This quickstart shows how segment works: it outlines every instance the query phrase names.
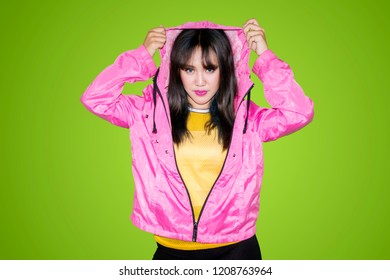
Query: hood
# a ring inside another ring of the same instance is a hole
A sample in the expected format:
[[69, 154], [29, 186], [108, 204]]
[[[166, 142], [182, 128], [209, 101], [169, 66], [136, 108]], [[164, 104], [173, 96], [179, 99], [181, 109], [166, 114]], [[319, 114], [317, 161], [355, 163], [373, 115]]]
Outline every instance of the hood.
[[176, 38], [181, 31], [185, 29], [223, 29], [230, 41], [233, 53], [235, 66], [235, 70], [238, 88], [234, 104], [236, 108], [244, 96], [253, 85], [253, 83], [248, 76], [250, 76], [249, 59], [250, 53], [242, 27], [225, 26], [206, 21], [201, 21], [199, 22], [189, 22], [179, 26], [166, 28], [166, 42], [160, 52], [160, 68], [157, 79], [157, 84], [163, 93], [165, 93], [168, 86], [169, 77], [170, 55], [173, 44]]

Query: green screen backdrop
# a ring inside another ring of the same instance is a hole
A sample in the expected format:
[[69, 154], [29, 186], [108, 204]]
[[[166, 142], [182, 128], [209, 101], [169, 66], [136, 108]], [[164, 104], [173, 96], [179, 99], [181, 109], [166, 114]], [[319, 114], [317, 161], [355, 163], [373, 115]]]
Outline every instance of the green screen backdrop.
[[[1, 124], [0, 259], [151, 259], [156, 245], [151, 234], [143, 232], [132, 225], [129, 219], [132, 206], [133, 186], [129, 134], [128, 130], [113, 126], [88, 112], [80, 102], [81, 95], [94, 78], [122, 52], [136, 48], [142, 43], [148, 30], [161, 24], [168, 28], [190, 21], [207, 20], [221, 24], [241, 26], [247, 19], [255, 17], [265, 29], [269, 47], [293, 68], [296, 80], [315, 103], [315, 116], [313, 122], [303, 130], [274, 142], [264, 144], [265, 166], [257, 233], [264, 259], [390, 259], [389, 116], [389, 22], [387, 18], [389, 11], [386, 1], [348, 0], [312, 1], [307, 0], [285, 1], [249, 0], [235, 4], [224, 1], [90, 1], [61, 0], [57, 1], [17, 1], [1, 5]], [[263, 106], [267, 106], [260, 81], [252, 75], [256, 85], [252, 92], [254, 101]], [[126, 86], [124, 93], [140, 93], [150, 81]], [[251, 64], [256, 59], [252, 53]]]

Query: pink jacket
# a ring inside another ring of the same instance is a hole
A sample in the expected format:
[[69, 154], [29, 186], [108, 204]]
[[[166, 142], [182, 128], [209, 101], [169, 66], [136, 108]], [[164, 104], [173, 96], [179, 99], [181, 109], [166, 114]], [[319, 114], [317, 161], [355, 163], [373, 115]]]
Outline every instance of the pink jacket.
[[[250, 101], [250, 90], [253, 85], [248, 64], [250, 52], [242, 29], [237, 27], [227, 27], [205, 21], [203, 22], [192, 22], [166, 30], [167, 42], [160, 51], [161, 59], [159, 74], [155, 82], [143, 89], [143, 96], [133, 95], [125, 95], [121, 93], [125, 82], [145, 81], [155, 75], [157, 68], [144, 46], [124, 52], [91, 83], [81, 98], [82, 102], [88, 110], [115, 125], [131, 129], [130, 135], [132, 151], [132, 168], [135, 185], [133, 209], [131, 220], [140, 229], [161, 236], [189, 241], [195, 241], [205, 243], [223, 243], [243, 240], [256, 234], [256, 221], [258, 216], [260, 203], [259, 199], [263, 172], [263, 161], [262, 142], [274, 140], [302, 128], [313, 119], [313, 104], [294, 79], [291, 69], [270, 50], [265, 51], [255, 62], [253, 71], [263, 82], [266, 99], [273, 108], [263, 108]], [[236, 116], [232, 138], [223, 167], [207, 198], [197, 222], [195, 221], [187, 188], [182, 181], [176, 164], [171, 133], [169, 109], [166, 96], [169, 71], [169, 56], [173, 42], [180, 31], [187, 28], [217, 28], [225, 31], [232, 45], [238, 82], [238, 93], [235, 100]]]

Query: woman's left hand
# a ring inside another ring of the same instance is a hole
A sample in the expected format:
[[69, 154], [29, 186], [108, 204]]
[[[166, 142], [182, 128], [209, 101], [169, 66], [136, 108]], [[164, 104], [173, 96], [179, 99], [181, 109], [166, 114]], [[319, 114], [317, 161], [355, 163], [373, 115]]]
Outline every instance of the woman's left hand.
[[259, 26], [259, 25], [256, 19], [249, 19], [243, 26], [243, 30], [246, 37], [249, 48], [256, 52], [259, 56], [265, 51], [269, 48], [268, 47], [266, 40], [265, 34], [265, 30]]

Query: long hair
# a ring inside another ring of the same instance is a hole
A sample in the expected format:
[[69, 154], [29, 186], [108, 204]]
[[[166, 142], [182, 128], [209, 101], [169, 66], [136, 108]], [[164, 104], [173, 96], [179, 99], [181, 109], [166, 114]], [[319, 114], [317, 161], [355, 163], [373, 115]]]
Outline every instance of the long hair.
[[178, 145], [184, 141], [186, 137], [192, 136], [187, 128], [187, 122], [189, 113], [188, 106], [188, 98], [180, 77], [180, 70], [184, 69], [196, 48], [200, 46], [202, 53], [202, 57], [205, 67], [213, 67], [210, 57], [210, 53], [214, 52], [217, 57], [220, 74], [220, 78], [218, 91], [211, 101], [210, 111], [211, 117], [205, 126], [205, 130], [210, 133], [212, 129], [217, 128], [218, 134], [218, 141], [223, 145], [223, 149], [227, 149], [230, 143], [232, 134], [235, 114], [234, 109], [234, 100], [237, 90], [237, 82], [235, 74], [234, 61], [233, 54], [229, 40], [223, 30], [215, 29], [188, 29], [182, 31], [178, 36], [175, 41], [172, 48], [170, 60], [170, 72], [168, 90], [167, 94], [170, 111], [173, 141]]

